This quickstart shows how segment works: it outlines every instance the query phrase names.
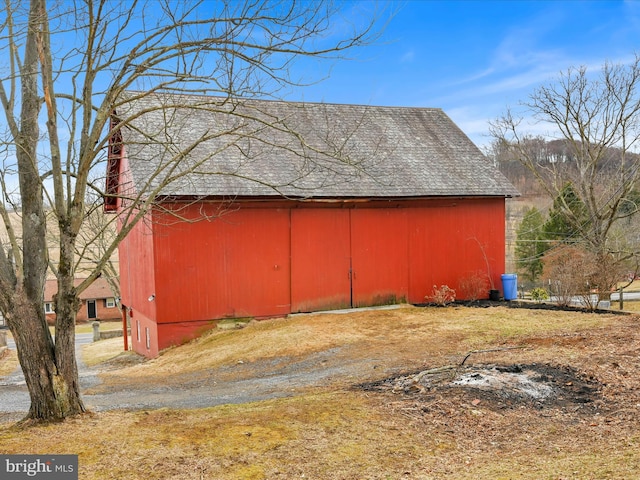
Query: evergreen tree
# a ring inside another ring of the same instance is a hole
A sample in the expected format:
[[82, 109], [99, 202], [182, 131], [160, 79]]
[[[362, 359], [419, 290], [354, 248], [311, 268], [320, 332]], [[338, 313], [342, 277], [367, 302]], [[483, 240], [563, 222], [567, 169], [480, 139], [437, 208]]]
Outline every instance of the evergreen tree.
[[576, 242], [584, 237], [583, 234], [588, 229], [590, 222], [585, 206], [578, 195], [572, 183], [566, 183], [558, 196], [554, 199], [553, 206], [549, 212], [549, 216], [543, 227], [544, 237], [548, 240], [556, 240], [560, 242], [571, 244]]
[[518, 271], [525, 279], [534, 284], [542, 273], [543, 267], [542, 258], [547, 248], [545, 234], [543, 228], [544, 224], [544, 219], [542, 214], [537, 208], [533, 207], [526, 210], [523, 219], [516, 232], [517, 236], [515, 249], [516, 265]]

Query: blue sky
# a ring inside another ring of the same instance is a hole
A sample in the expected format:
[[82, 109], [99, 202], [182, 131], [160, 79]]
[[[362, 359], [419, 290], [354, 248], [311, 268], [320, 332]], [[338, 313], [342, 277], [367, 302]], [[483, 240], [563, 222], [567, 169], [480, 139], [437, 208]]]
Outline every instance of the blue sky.
[[355, 52], [355, 59], [335, 63], [328, 78], [320, 83], [297, 91], [286, 98], [296, 100], [398, 106], [431, 107], [442, 108], [477, 145], [481, 146], [490, 143], [488, 121], [495, 119], [509, 107], [517, 107], [538, 86], [552, 82], [570, 67], [585, 66], [596, 75], [605, 62], [628, 63], [640, 49], [640, 1], [541, 1], [445, 1], [409, 1], [394, 5], [400, 9], [374, 45]]

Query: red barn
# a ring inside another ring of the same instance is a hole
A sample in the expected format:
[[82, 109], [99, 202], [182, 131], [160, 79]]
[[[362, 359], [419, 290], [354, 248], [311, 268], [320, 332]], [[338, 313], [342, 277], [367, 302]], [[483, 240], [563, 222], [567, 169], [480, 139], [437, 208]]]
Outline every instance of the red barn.
[[210, 97], [127, 93], [127, 103], [114, 112], [121, 127], [113, 139], [109, 158], [106, 209], [119, 212], [123, 229], [133, 211], [127, 208], [128, 199], [136, 197], [148, 202], [139, 210], [145, 217], [131, 230], [119, 247], [122, 302], [131, 318], [133, 349], [146, 356], [156, 356], [161, 349], [190, 340], [222, 318], [236, 317], [264, 318], [292, 313], [405, 302], [422, 303], [435, 286], [447, 285], [457, 291], [457, 298], [469, 298], [469, 280], [481, 273], [497, 285], [505, 267], [505, 199], [518, 193], [441, 109], [293, 103], [270, 101], [235, 101]]

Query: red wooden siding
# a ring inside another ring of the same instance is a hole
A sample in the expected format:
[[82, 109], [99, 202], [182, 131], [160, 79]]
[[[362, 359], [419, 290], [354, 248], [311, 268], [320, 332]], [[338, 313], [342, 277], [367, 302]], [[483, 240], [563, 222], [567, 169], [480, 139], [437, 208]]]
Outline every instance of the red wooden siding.
[[161, 349], [165, 348], [171, 345], [163, 341], [158, 341], [158, 324], [151, 319], [134, 310], [134, 315], [130, 318], [131, 326], [131, 337], [133, 350], [140, 354], [150, 357], [156, 357]]
[[[213, 219], [185, 223], [165, 214], [154, 214], [152, 237], [146, 224], [139, 224], [121, 246], [123, 304], [133, 309], [132, 335], [137, 318], [144, 322], [141, 341], [133, 342], [135, 350], [150, 356], [159, 349], [185, 341], [213, 324], [212, 320], [228, 317], [263, 317], [283, 315], [294, 312], [401, 302], [422, 303], [435, 286], [447, 285], [456, 290], [460, 300], [467, 294], [460, 289], [460, 279], [487, 271], [485, 253], [496, 286], [504, 269], [504, 198], [481, 199], [437, 199], [387, 202], [301, 203], [292, 201], [239, 203], [216, 219], [220, 203], [196, 204], [181, 209], [180, 216], [200, 219], [203, 211]], [[149, 330], [153, 345], [147, 351], [145, 333], [149, 321], [155, 326]]]
[[291, 239], [292, 257], [291, 283], [292, 311], [309, 311], [402, 302], [407, 300], [408, 286], [407, 216], [405, 211], [395, 208], [391, 210], [382, 208], [352, 208], [348, 209], [332, 208], [292, 209]]
[[491, 276], [496, 286], [500, 285], [500, 275], [504, 273], [505, 247], [504, 199], [498, 198], [434, 202], [432, 207], [410, 208], [409, 213], [410, 232], [409, 241], [410, 275], [410, 290], [409, 301], [413, 303], [425, 302], [425, 296], [432, 294], [434, 286], [446, 285], [456, 290], [457, 298], [465, 300], [467, 293], [460, 288], [460, 281], [473, 275], [487, 275], [487, 265], [484, 258], [485, 253], [489, 262]]
[[[106, 180], [106, 188], [105, 190], [107, 194], [104, 198], [104, 212], [116, 212], [119, 205], [118, 198], [118, 193], [121, 178], [123, 154], [122, 135], [119, 129], [114, 132], [109, 140], [108, 158]], [[112, 117], [109, 128], [113, 131], [115, 121]]]
[[408, 247], [406, 210], [401, 208], [354, 208], [352, 212], [351, 220], [352, 230], [353, 294], [353, 306], [380, 305], [407, 301], [408, 291]]
[[346, 209], [330, 208], [302, 208], [291, 210], [291, 311], [296, 312], [303, 312], [351, 307], [350, 211]]
[[121, 303], [129, 308], [133, 308], [150, 318], [155, 318], [155, 302], [148, 302], [148, 297], [154, 293], [155, 280], [153, 256], [153, 240], [151, 220], [150, 216], [138, 222], [119, 247]]
[[[191, 223], [179, 222], [168, 216], [156, 216], [155, 227], [156, 302], [158, 307], [157, 323], [179, 322], [185, 319], [198, 321], [229, 317], [266, 316], [290, 313], [290, 276], [289, 209], [253, 208], [227, 212], [220, 217]], [[188, 211], [180, 214], [196, 218], [200, 213], [200, 207], [194, 207]]]

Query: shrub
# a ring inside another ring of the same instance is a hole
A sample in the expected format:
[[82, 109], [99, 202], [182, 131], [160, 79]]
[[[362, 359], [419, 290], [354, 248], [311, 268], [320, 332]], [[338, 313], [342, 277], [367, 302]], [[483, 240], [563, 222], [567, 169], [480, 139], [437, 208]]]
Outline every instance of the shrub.
[[609, 294], [622, 274], [622, 264], [616, 261], [611, 255], [605, 254], [598, 255], [574, 245], [559, 245], [545, 254], [543, 276], [548, 279], [551, 293], [560, 305], [569, 305], [573, 299], [579, 299], [582, 305], [592, 310], [597, 308], [602, 297]]
[[446, 285], [442, 285], [438, 288], [435, 284], [433, 287], [433, 292], [431, 296], [427, 296], [426, 298], [439, 305], [444, 306], [451, 302], [455, 301], [455, 291]]
[[531, 290], [531, 295], [532, 299], [538, 302], [541, 302], [549, 299], [549, 295], [546, 289], [539, 287]]
[[486, 298], [489, 288], [489, 280], [486, 274], [481, 271], [475, 271], [467, 277], [460, 280], [458, 286], [463, 299], [470, 301], [475, 301], [482, 298]]
[[555, 298], [556, 303], [563, 306], [569, 306], [573, 299], [584, 294], [586, 288], [588, 275], [587, 268], [590, 263], [586, 260], [587, 255], [585, 251], [576, 246], [566, 245], [559, 245], [546, 253], [544, 259], [544, 267], [543, 276], [549, 280], [549, 288], [551, 293]]

